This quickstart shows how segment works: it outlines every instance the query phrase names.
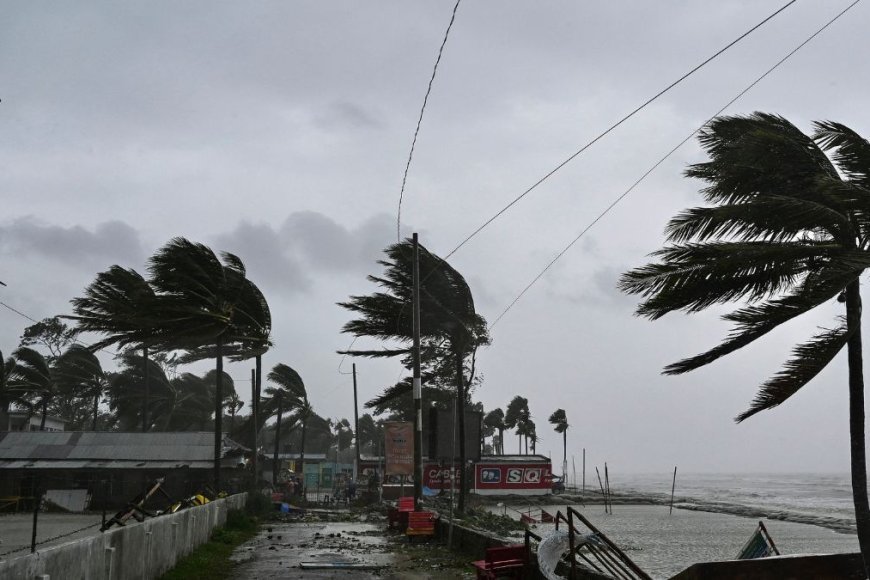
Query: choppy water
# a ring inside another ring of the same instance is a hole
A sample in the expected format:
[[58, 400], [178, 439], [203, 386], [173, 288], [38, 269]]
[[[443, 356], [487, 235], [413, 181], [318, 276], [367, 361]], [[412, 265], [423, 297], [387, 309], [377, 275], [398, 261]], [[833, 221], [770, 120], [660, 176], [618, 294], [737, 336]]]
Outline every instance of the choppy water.
[[[614, 505], [612, 514], [606, 514], [602, 504], [582, 506], [572, 502], [592, 523], [624, 549], [639, 566], [655, 578], [668, 578], [696, 562], [733, 559], [753, 532], [758, 521], [762, 518], [782, 554], [793, 554], [854, 552], [858, 550], [857, 536], [847, 532], [855, 527], [849, 475], [798, 474], [682, 475], [678, 472], [673, 515], [669, 514], [668, 505]], [[611, 490], [629, 500], [633, 497], [653, 497], [663, 502], [670, 497], [672, 473], [657, 475], [627, 475], [611, 479]], [[565, 508], [565, 503], [542, 506], [550, 512]], [[528, 506], [512, 503], [512, 508], [525, 510]], [[492, 510], [518, 514], [502, 508]], [[547, 525], [540, 525], [541, 531], [546, 531]]]

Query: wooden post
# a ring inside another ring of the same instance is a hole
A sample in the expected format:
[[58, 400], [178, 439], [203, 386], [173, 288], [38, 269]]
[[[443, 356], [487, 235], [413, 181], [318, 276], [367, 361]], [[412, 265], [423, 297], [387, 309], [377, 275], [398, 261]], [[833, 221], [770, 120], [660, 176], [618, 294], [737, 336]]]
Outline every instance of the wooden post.
[[37, 529], [38, 515], [42, 498], [42, 493], [41, 483], [38, 478], [35, 483], [34, 496], [34, 505], [32, 525], [31, 553], [35, 553], [37, 534]]
[[611, 492], [609, 484], [609, 475], [607, 463], [605, 461], [605, 488], [606, 490], [608, 503], [610, 507], [610, 512], [612, 515], [612, 509]]
[[605, 512], [608, 513], [607, 499], [604, 487], [601, 479], [599, 470], [596, 465], [595, 469], [598, 479], [602, 495], [602, 497], [604, 500]]
[[675, 466], [673, 477], [672, 488], [671, 498], [670, 501], [670, 506], [669, 515], [672, 515], [674, 496], [675, 486], [675, 482], [677, 471], [677, 466]]

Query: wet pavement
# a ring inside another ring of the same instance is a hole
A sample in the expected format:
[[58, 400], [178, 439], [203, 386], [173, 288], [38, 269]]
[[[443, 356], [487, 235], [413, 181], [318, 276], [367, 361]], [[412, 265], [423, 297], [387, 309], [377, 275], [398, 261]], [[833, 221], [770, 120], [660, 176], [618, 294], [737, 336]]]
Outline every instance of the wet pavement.
[[403, 535], [386, 531], [386, 523], [336, 522], [301, 522], [265, 524], [256, 537], [238, 548], [232, 558], [237, 564], [232, 578], [239, 580], [343, 578], [366, 579], [404, 579], [425, 580], [474, 578], [473, 574], [464, 557], [457, 557], [432, 540], [416, 542], [410, 546]]

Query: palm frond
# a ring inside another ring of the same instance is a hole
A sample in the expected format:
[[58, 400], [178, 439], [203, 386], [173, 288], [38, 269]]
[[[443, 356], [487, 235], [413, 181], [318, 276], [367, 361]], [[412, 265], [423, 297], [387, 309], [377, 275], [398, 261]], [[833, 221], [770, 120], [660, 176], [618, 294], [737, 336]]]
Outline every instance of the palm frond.
[[639, 294], [648, 298], [638, 306], [637, 314], [654, 320], [672, 311], [698, 312], [714, 304], [742, 299], [753, 301], [770, 297], [794, 285], [813, 268], [822, 266], [843, 251], [835, 244], [814, 243], [805, 240], [800, 242], [713, 242], [685, 244], [665, 247], [652, 255], [662, 258], [662, 262], [650, 264], [624, 273], [618, 283], [619, 290], [631, 294]]
[[783, 369], [772, 378], [763, 384], [748, 410], [741, 414], [735, 419], [738, 423], [757, 413], [780, 405], [821, 372], [846, 344], [851, 334], [847, 327], [845, 318], [841, 317], [841, 325], [816, 335], [809, 341], [796, 347], [793, 352], [793, 358], [786, 362]]
[[821, 148], [831, 154], [835, 163], [850, 181], [856, 182], [864, 188], [870, 188], [870, 143], [850, 128], [840, 123], [829, 121], [814, 122], [815, 131], [812, 137]]
[[735, 327], [721, 344], [703, 353], [677, 362], [665, 367], [664, 374], [674, 375], [685, 373], [711, 363], [718, 359], [751, 343], [786, 322], [838, 296], [848, 283], [855, 279], [861, 269], [842, 271], [836, 268], [826, 268], [812, 274], [790, 294], [781, 298], [755, 305], [751, 305], [723, 316], [725, 320], [736, 323]]

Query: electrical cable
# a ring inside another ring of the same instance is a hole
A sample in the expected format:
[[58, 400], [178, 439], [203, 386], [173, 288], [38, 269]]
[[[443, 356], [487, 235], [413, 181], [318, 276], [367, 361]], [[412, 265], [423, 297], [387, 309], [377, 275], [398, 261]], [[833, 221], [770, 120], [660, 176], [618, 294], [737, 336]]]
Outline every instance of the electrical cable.
[[546, 174], [486, 221], [469, 235], [457, 246], [445, 256], [444, 260], [448, 259], [484, 229], [517, 203], [569, 163], [596, 143], [636, 114], [678, 85], [683, 81], [712, 61], [796, 2], [798, 0], [791, 0], [784, 5], [699, 64], [660, 91], [612, 125], [567, 158]]
[[545, 267], [496, 318], [489, 326], [490, 330], [501, 320], [538, 280], [593, 227], [638, 186], [642, 182], [674, 153], [717, 117], [765, 78], [862, 0], [854, 0], [853, 2], [797, 46], [740, 92], [660, 159], [626, 190], [608, 206], [591, 222], [552, 260]]
[[451, 29], [455, 20], [456, 14], [461, 0], [457, 0], [454, 6], [450, 20], [440, 47], [437, 56], [420, 112], [403, 176], [400, 192], [397, 213], [397, 241], [401, 242], [401, 208], [408, 175], [421, 125], [426, 107], [432, 88], [438, 67]]

